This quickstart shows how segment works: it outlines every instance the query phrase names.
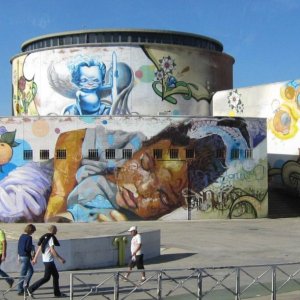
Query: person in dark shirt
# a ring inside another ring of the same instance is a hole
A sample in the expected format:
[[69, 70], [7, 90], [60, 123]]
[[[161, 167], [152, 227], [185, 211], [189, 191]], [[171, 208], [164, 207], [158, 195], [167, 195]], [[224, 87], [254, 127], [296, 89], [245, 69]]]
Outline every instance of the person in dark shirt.
[[34, 255], [34, 246], [32, 240], [32, 234], [36, 231], [36, 227], [32, 224], [28, 224], [25, 228], [23, 233], [20, 237], [18, 243], [18, 259], [21, 266], [20, 277], [21, 275], [20, 281], [18, 285], [18, 295], [23, 295], [28, 286], [34, 271], [32, 266], [31, 261]]

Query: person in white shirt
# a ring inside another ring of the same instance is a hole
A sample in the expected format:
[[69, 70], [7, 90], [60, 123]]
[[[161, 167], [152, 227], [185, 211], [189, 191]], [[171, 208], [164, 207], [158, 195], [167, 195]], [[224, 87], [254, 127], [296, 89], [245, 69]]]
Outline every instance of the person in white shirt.
[[[130, 232], [132, 237], [131, 244], [131, 258], [129, 264], [129, 270], [127, 274], [125, 275], [125, 279], [126, 281], [129, 276], [131, 271], [137, 265], [137, 269], [141, 269], [144, 270], [143, 256], [142, 249], [142, 241], [141, 236], [138, 232], [137, 230], [137, 226], [133, 226], [127, 231]], [[144, 282], [146, 279], [145, 275], [145, 271], [143, 271], [142, 274], [141, 282]]]
[[59, 286], [59, 274], [56, 267], [54, 260], [56, 258], [63, 264], [65, 263], [65, 259], [61, 257], [55, 249], [54, 246], [58, 246], [60, 245], [56, 237], [57, 229], [56, 225], [51, 225], [48, 229], [49, 232], [41, 237], [38, 243], [39, 246], [35, 256], [31, 263], [35, 264], [36, 263], [39, 253], [42, 252], [42, 257], [45, 268], [44, 277], [40, 279], [34, 283], [29, 287], [27, 291], [29, 295], [30, 295], [41, 286], [50, 280], [51, 276], [53, 277], [53, 288], [55, 297], [65, 297], [66, 295], [61, 292]]

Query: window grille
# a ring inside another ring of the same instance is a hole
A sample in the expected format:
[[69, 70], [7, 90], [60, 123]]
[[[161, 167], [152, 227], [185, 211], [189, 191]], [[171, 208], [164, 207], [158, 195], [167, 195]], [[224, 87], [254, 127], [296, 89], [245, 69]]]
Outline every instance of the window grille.
[[191, 159], [195, 157], [195, 150], [193, 149], [186, 149], [186, 157], [187, 159]]
[[179, 149], [170, 149], [170, 159], [178, 159], [179, 155]]
[[217, 149], [216, 153], [216, 157], [219, 158], [226, 158], [226, 151], [223, 149]]
[[105, 152], [106, 159], [115, 159], [115, 149], [106, 149]]
[[99, 158], [99, 154], [98, 149], [89, 149], [88, 152], [88, 158], [92, 160], [98, 160]]
[[56, 158], [59, 159], [66, 159], [66, 149], [57, 149], [56, 152]]
[[41, 160], [45, 160], [49, 159], [49, 150], [40, 150], [40, 158]]
[[248, 159], [253, 158], [253, 149], [246, 149], [245, 152], [245, 158]]
[[239, 149], [232, 149], [231, 152], [231, 159], [234, 160], [239, 159], [240, 153]]
[[153, 155], [155, 159], [162, 159], [162, 149], [153, 149]]
[[132, 149], [123, 149], [122, 151], [122, 155], [123, 159], [130, 159], [132, 156]]
[[24, 150], [23, 153], [23, 159], [26, 160], [32, 160], [33, 158], [33, 151], [31, 150]]

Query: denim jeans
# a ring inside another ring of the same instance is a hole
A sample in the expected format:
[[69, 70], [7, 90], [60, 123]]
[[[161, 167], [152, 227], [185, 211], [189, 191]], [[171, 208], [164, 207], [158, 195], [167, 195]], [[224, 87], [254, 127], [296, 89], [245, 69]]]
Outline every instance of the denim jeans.
[[21, 277], [18, 286], [18, 292], [22, 292], [24, 291], [24, 287], [28, 287], [29, 285], [29, 283], [34, 271], [31, 262], [30, 257], [24, 256], [20, 256], [19, 259], [21, 266], [20, 276], [23, 277], [24, 277], [24, 282]]
[[2, 254], [0, 254], [0, 276], [5, 278], [5, 280], [9, 285], [13, 284], [14, 281], [13, 280], [8, 274], [1, 269]]

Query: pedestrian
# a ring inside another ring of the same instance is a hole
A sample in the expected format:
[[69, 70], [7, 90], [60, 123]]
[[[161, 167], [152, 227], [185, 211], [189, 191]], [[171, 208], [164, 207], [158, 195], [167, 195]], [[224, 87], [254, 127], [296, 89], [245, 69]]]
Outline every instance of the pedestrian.
[[[142, 248], [142, 241], [141, 236], [138, 232], [137, 230], [137, 226], [132, 226], [128, 231], [131, 235], [132, 236], [131, 243], [131, 258], [129, 264], [129, 268], [128, 272], [125, 276], [125, 281], [127, 280], [132, 270], [136, 265], [138, 270], [145, 270], [144, 269], [143, 257]], [[142, 276], [140, 282], [144, 282], [146, 279], [145, 275], [145, 271], [142, 271]]]
[[65, 263], [65, 259], [60, 256], [56, 250], [54, 246], [60, 246], [60, 244], [56, 237], [57, 229], [56, 225], [51, 225], [48, 229], [48, 233], [44, 234], [38, 241], [38, 248], [32, 263], [36, 264], [39, 253], [42, 252], [42, 256], [43, 262], [45, 267], [44, 276], [29, 287], [27, 291], [29, 295], [30, 295], [41, 286], [50, 280], [51, 276], [53, 277], [53, 288], [55, 297], [66, 297], [66, 294], [61, 293], [59, 285], [59, 274], [56, 267], [54, 260], [55, 258], [59, 260], [63, 265]]
[[0, 229], [0, 277], [1, 275], [5, 279], [8, 284], [10, 288], [12, 287], [14, 282], [13, 278], [12, 278], [5, 272], [1, 269], [1, 263], [5, 261], [6, 257], [7, 249], [7, 245], [6, 236], [4, 230]]
[[19, 237], [18, 244], [18, 260], [21, 265], [20, 278], [21, 276], [21, 278], [18, 285], [18, 295], [22, 295], [24, 294], [24, 290], [27, 290], [34, 271], [33, 268], [31, 261], [34, 257], [34, 246], [32, 240], [32, 234], [36, 231], [36, 227], [32, 224], [27, 224], [22, 235]]

